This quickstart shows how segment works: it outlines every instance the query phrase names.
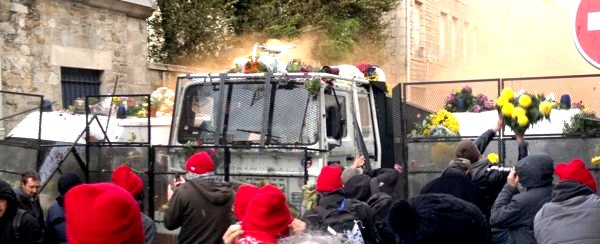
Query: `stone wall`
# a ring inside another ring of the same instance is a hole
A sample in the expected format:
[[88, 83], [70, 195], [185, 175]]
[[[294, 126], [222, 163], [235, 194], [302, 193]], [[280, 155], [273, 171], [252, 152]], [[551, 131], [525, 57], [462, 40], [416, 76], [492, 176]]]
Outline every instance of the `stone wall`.
[[[102, 71], [100, 93], [105, 94], [112, 91], [115, 81], [118, 77], [117, 93], [151, 93], [151, 81], [147, 75], [147, 42], [148, 28], [145, 20], [153, 11], [151, 0], [131, 1], [112, 0], [92, 1], [78, 0], [0, 0], [0, 54], [1, 64], [0, 74], [2, 83], [0, 89], [10, 91], [40, 94], [54, 102], [56, 108], [62, 107], [61, 80], [61, 67], [92, 69]], [[7, 97], [4, 101], [4, 115], [22, 110], [21, 103]]]

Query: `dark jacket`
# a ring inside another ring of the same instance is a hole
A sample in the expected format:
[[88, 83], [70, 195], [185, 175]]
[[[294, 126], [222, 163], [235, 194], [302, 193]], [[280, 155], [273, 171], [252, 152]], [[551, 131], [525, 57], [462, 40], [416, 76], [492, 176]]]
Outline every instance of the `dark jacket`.
[[[13, 230], [13, 219], [17, 213], [18, 205], [16, 199], [16, 195], [10, 185], [4, 181], [0, 179], [0, 199], [7, 199], [7, 209], [0, 219], [0, 243], [13, 243], [17, 244], [22, 243], [41, 243], [43, 242], [41, 226], [31, 214], [27, 213], [23, 215], [17, 231]], [[16, 233], [20, 235], [20, 240], [16, 240]]]
[[59, 196], [57, 199], [57, 202], [50, 206], [48, 210], [47, 215], [44, 234], [44, 243], [50, 244], [51, 243], [67, 244], [66, 229], [66, 222], [64, 213], [63, 196]]
[[[506, 182], [509, 171], [489, 170], [492, 165], [490, 161], [486, 158], [482, 158], [481, 160], [472, 164], [472, 182], [480, 188], [482, 196], [482, 203], [480, 208], [488, 220], [490, 217], [491, 209], [496, 199]], [[487, 147], [492, 140], [496, 133], [490, 129], [485, 132], [476, 139], [474, 143], [479, 150], [483, 155]], [[528, 152], [528, 143], [518, 144], [518, 161], [527, 156]]]
[[144, 213], [141, 213], [141, 215], [144, 231], [144, 236], [145, 236], [144, 240], [144, 244], [159, 244], [158, 239], [156, 227], [154, 221]]
[[482, 196], [479, 187], [471, 181], [470, 177], [466, 175], [464, 171], [456, 168], [447, 168], [440, 177], [437, 178], [426, 184], [421, 190], [421, 194], [434, 193], [443, 193], [451, 195], [471, 203], [478, 207], [483, 212], [484, 208]]
[[230, 224], [231, 209], [234, 198], [234, 193], [231, 184], [227, 182], [220, 182], [204, 180], [200, 178], [196, 178], [185, 183], [176, 189], [172, 197], [168, 203], [168, 207], [164, 215], [164, 224], [167, 229], [172, 230], [181, 227], [178, 237], [179, 243], [185, 244], [190, 243], [204, 244], [215, 243], [222, 243], [222, 237]]
[[579, 182], [567, 180], [556, 185], [552, 193], [552, 200], [544, 205], [537, 213], [534, 220], [534, 229], [536, 240], [540, 243], [567, 243], [590, 244], [600, 243], [600, 232], [597, 225], [600, 221], [600, 197], [593, 192], [591, 188]]
[[431, 194], [424, 194], [413, 197], [408, 200], [399, 200], [394, 202], [389, 212], [388, 221], [392, 229], [397, 236], [400, 244], [483, 244], [490, 243], [490, 236], [489, 227], [485, 218], [481, 212], [475, 205], [450, 195], [446, 194], [441, 194], [433, 193]]
[[40, 203], [39, 198], [34, 199], [36, 200], [31, 200], [23, 191], [21, 186], [14, 188], [17, 197], [17, 201], [19, 204], [20, 208], [24, 209], [30, 213], [37, 219], [40, 226], [44, 226], [44, 218], [42, 210]]
[[[355, 199], [367, 203], [373, 214], [373, 220], [383, 243], [394, 243], [395, 237], [393, 233], [387, 224], [386, 217], [392, 202], [393, 202], [393, 197], [388, 193], [384, 192], [385, 189], [389, 192], [394, 192], [394, 187], [384, 187], [387, 185], [395, 185], [395, 182], [391, 184], [385, 184], [391, 181], [391, 179], [387, 180], [384, 178], [376, 177], [372, 177], [366, 174], [362, 174], [360, 175], [352, 176], [346, 183], [344, 186], [344, 190], [346, 193], [348, 198]], [[379, 176], [388, 177], [385, 173]], [[392, 173], [392, 177], [396, 174]], [[392, 170], [398, 173], [393, 168]]]
[[[362, 223], [365, 228], [363, 238], [368, 243], [377, 243], [379, 239], [375, 226], [371, 210], [366, 203], [353, 199], [352, 200], [357, 203], [354, 209], [354, 214]], [[316, 206], [321, 206], [328, 210], [333, 208], [338, 209], [343, 199], [349, 199], [343, 189], [340, 189], [333, 192], [323, 193]], [[307, 224], [307, 229], [317, 231], [325, 231], [320, 229], [322, 219], [317, 212], [315, 208], [305, 212], [301, 219], [303, 221]]]
[[523, 192], [519, 192], [518, 188], [513, 188], [506, 184], [498, 196], [492, 208], [490, 222], [492, 227], [508, 229], [510, 233], [510, 242], [519, 244], [536, 243], [533, 231], [533, 222], [536, 214], [546, 202], [550, 201], [552, 189], [552, 176], [554, 171], [553, 160], [546, 154], [532, 154], [519, 161], [515, 167], [521, 185], [527, 189]]

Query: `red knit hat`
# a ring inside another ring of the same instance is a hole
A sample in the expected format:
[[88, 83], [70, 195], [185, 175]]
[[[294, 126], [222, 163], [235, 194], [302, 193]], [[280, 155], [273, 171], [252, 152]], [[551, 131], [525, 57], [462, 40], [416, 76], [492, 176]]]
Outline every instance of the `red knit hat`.
[[116, 243], [120, 244], [131, 243], [143, 243], [144, 236], [139, 205], [134, 199], [131, 194], [115, 184], [107, 183], [98, 183], [96, 184], [83, 184], [75, 187], [68, 191], [65, 197], [65, 211], [67, 238], [69, 243], [74, 244]]
[[559, 182], [566, 180], [571, 180], [579, 182], [584, 184], [588, 186], [595, 192], [597, 192], [597, 186], [596, 182], [594, 178], [588, 169], [587, 170], [585, 163], [581, 159], [575, 158], [571, 162], [567, 163], [562, 163], [557, 165], [555, 170], [555, 174], [559, 176]]
[[316, 186], [316, 192], [330, 192], [334, 191], [343, 187], [341, 176], [342, 172], [341, 168], [337, 166], [325, 166], [322, 170], [317, 179]]
[[256, 185], [243, 185], [239, 187], [235, 195], [234, 208], [233, 210], [234, 214], [239, 221], [242, 221], [243, 217], [245, 214], [247, 206], [259, 189]]
[[120, 166], [115, 169], [112, 175], [112, 182], [117, 185], [123, 188], [129, 192], [134, 196], [136, 196], [143, 191], [143, 183], [140, 177], [136, 174], [132, 172], [130, 166]]
[[203, 151], [193, 155], [187, 160], [186, 167], [187, 171], [190, 172], [197, 174], [203, 174], [214, 171], [214, 164], [212, 159], [208, 153]]
[[267, 184], [258, 190], [248, 205], [247, 209], [242, 222], [242, 230], [244, 230], [244, 236], [252, 237], [264, 243], [276, 243], [278, 238], [287, 236], [290, 224], [293, 220], [286, 202], [285, 196], [281, 190], [273, 185]]

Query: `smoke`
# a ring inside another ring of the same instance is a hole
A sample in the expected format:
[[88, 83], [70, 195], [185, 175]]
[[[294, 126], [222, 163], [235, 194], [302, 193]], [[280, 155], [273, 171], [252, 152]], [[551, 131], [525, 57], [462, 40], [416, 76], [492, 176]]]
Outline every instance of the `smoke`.
[[280, 55], [282, 61], [287, 62], [298, 57], [303, 62], [317, 68], [326, 65], [349, 64], [356, 64], [362, 62], [366, 62], [372, 64], [381, 64], [385, 61], [382, 48], [367, 40], [361, 40], [357, 41], [354, 47], [345, 59], [335, 60], [320, 59], [323, 55], [318, 54], [319, 47], [329, 40], [325, 35], [317, 31], [309, 31], [297, 38], [291, 39], [269, 39], [256, 34], [250, 34], [234, 37], [229, 41], [228, 48], [221, 51], [218, 57], [209, 59], [201, 60], [192, 63], [191, 66], [201, 68], [213, 72], [222, 72], [231, 69], [234, 65], [235, 58], [246, 58], [252, 56], [252, 48], [257, 43], [269, 46], [287, 46], [289, 43], [295, 45], [295, 47]]
[[[572, 33], [574, 26], [574, 17], [577, 1], [566, 1], [562, 0], [550, 1], [471, 1], [470, 12], [474, 14], [468, 18], [469, 24], [459, 22], [456, 27], [457, 35], [457, 58], [453, 60], [448, 56], [429, 62], [431, 69], [426, 79], [433, 80], [468, 79], [514, 77], [549, 76], [598, 73], [598, 70], [586, 62], [577, 50], [572, 37]], [[444, 69], [438, 69], [438, 64], [445, 64], [450, 68]], [[466, 36], [462, 34], [465, 29], [464, 25], [468, 25]], [[462, 43], [465, 36], [467, 44]], [[461, 50], [466, 46], [467, 50]]]

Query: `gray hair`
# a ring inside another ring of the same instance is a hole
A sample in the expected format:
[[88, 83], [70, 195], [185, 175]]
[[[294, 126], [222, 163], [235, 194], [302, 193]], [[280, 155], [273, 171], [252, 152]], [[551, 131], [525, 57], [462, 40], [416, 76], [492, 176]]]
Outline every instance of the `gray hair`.
[[337, 238], [331, 235], [324, 234], [320, 233], [316, 233], [306, 233], [298, 235], [287, 237], [279, 240], [278, 243], [281, 244], [345, 244], [350, 242], [337, 239]]

